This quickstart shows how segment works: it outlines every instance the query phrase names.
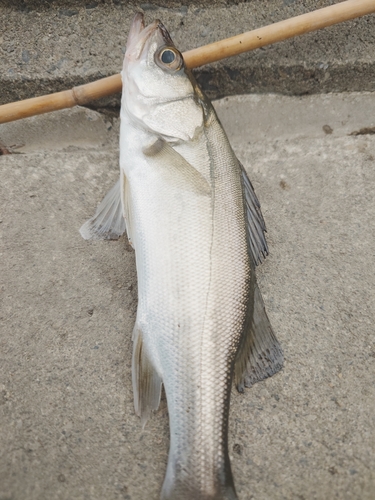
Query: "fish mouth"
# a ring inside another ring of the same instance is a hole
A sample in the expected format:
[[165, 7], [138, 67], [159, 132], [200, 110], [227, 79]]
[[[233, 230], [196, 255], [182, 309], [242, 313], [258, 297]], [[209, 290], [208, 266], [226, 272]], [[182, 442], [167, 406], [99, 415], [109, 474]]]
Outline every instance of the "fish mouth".
[[173, 46], [174, 46], [174, 44], [167, 29], [165, 27], [161, 21], [157, 20], [158, 24], [158, 28], [163, 39], [166, 45]]
[[144, 50], [146, 44], [157, 31], [160, 35], [160, 44], [165, 44], [170, 46], [174, 46], [173, 42], [167, 30], [161, 21], [157, 19], [155, 20], [147, 26], [145, 26], [144, 19], [144, 13], [138, 12], [134, 17], [128, 36], [125, 58], [132, 62], [139, 59]]

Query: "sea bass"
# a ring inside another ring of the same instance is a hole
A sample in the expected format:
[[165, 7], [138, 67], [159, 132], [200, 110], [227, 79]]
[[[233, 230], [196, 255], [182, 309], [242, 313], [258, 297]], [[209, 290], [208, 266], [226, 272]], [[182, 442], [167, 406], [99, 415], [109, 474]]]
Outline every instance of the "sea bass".
[[239, 391], [277, 372], [283, 365], [282, 351], [273, 333], [255, 277], [255, 267], [268, 254], [264, 222], [256, 195], [244, 169], [236, 157], [209, 100], [200, 89], [163, 24], [157, 20], [145, 27], [142, 14], [136, 14], [129, 34], [122, 74], [123, 85], [120, 140], [120, 179], [99, 206], [95, 215], [80, 230], [84, 238], [114, 238], [127, 231], [128, 238], [135, 250], [138, 281], [138, 306], [133, 335], [134, 346], [132, 372], [135, 410], [144, 423], [159, 406], [162, 384], [165, 389], [170, 421], [170, 447], [166, 474], [161, 494], [161, 500], [237, 500], [228, 453], [228, 426], [230, 395], [233, 378]]

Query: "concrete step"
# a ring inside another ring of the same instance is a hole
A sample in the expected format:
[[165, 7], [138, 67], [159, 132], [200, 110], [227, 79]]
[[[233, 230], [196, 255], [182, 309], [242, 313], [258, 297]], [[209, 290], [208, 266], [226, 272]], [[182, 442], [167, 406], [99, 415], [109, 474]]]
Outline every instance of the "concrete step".
[[[231, 142], [235, 145], [261, 143], [277, 140], [286, 140], [302, 138], [322, 138], [329, 134], [335, 137], [354, 135], [369, 135], [375, 133], [375, 93], [364, 92], [360, 93], [327, 94], [295, 97], [272, 94], [233, 96], [214, 101], [214, 106]], [[43, 150], [63, 150], [69, 148], [103, 149], [118, 148], [119, 120], [116, 116], [110, 116], [82, 107], [77, 107], [0, 125], [0, 145], [15, 153], [25, 153]]]
[[[256, 2], [221, 1], [189, 2], [129, 2], [119, 0], [111, 2], [83, 1], [48, 2], [31, 0], [0, 3], [0, 104], [65, 89], [119, 72], [121, 68], [128, 29], [135, 12], [141, 9], [146, 13], [147, 21], [160, 17], [170, 31], [177, 46], [183, 51], [263, 26], [332, 4], [332, 0], [302, 0], [260, 0]], [[211, 97], [237, 94], [273, 92], [299, 95], [312, 93], [375, 90], [375, 14], [351, 21], [207, 66], [196, 70], [198, 81]], [[95, 106], [119, 106], [119, 95], [102, 101]]]
[[[131, 382], [131, 338], [137, 299], [135, 258], [124, 236], [117, 241], [83, 241], [78, 230], [118, 177], [117, 119], [109, 127], [107, 119], [94, 112], [78, 108], [1, 126], [0, 135], [15, 143], [21, 136], [25, 146], [0, 157], [0, 423], [0, 498], [23, 500], [133, 500], [159, 498], [168, 452], [168, 416], [165, 399], [144, 430], [134, 412]], [[267, 226], [270, 255], [256, 272], [270, 318], [285, 353], [284, 371], [241, 394], [232, 391], [229, 447], [239, 499], [374, 499], [375, 442], [375, 345], [374, 338], [375, 284], [374, 267], [375, 245], [375, 136], [370, 133], [347, 135], [374, 124], [373, 96], [367, 94], [296, 97], [254, 96], [230, 98], [216, 104], [234, 148], [249, 173], [259, 197]]]

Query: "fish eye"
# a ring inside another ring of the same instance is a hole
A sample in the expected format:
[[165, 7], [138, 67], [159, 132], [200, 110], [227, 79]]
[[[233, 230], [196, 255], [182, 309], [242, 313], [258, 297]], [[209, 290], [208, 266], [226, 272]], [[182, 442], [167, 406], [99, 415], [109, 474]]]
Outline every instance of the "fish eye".
[[163, 51], [161, 55], [161, 59], [163, 63], [168, 64], [172, 63], [175, 59], [176, 57], [173, 51], [167, 49]]
[[155, 54], [155, 61], [162, 69], [166, 69], [170, 70], [177, 71], [181, 68], [183, 64], [183, 60], [182, 56], [178, 50], [173, 47], [165, 47]]

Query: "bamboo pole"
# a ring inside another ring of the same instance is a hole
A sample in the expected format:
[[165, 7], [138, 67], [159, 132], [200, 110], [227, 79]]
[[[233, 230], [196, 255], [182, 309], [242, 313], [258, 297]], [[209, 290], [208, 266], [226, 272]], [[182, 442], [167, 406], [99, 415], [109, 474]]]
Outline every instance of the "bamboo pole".
[[[375, 12], [375, 0], [347, 0], [336, 4], [282, 21], [192, 50], [187, 51], [183, 55], [187, 67], [194, 68], [274, 43], [299, 35], [320, 29], [369, 14]], [[83, 105], [93, 100], [116, 93], [121, 92], [122, 86], [120, 73], [103, 79], [64, 91], [7, 104], [0, 106], [0, 124], [56, 110], [72, 107], [76, 105]]]
[[289, 38], [320, 29], [359, 17], [375, 12], [375, 0], [348, 0], [343, 2], [285, 20], [239, 35], [195, 49], [184, 52], [184, 59], [188, 66], [193, 68], [261, 47], [285, 40]]

